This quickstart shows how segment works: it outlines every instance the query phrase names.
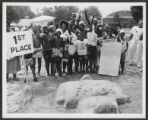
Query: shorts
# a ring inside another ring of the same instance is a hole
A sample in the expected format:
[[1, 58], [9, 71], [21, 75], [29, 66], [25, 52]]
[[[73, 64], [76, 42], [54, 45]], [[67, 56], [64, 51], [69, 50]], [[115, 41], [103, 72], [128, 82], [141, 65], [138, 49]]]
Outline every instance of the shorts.
[[79, 61], [83, 61], [84, 62], [88, 59], [87, 55], [79, 55]]
[[53, 48], [52, 52], [52, 56], [63, 57], [62, 53], [61, 48]]
[[61, 60], [64, 62], [68, 62], [68, 59], [64, 58]]
[[97, 52], [97, 47], [95, 46], [89, 46], [88, 49], [88, 55], [92, 57], [95, 57]]
[[[33, 54], [33, 58], [42, 58], [42, 51], [41, 51], [37, 52], [38, 53]], [[35, 48], [35, 50], [42, 49], [40, 48]]]
[[34, 65], [34, 62], [32, 58], [28, 59], [25, 59], [26, 66]]
[[51, 61], [51, 59], [52, 51], [50, 50], [46, 51], [43, 52], [43, 56], [45, 60], [46, 61], [52, 62]]

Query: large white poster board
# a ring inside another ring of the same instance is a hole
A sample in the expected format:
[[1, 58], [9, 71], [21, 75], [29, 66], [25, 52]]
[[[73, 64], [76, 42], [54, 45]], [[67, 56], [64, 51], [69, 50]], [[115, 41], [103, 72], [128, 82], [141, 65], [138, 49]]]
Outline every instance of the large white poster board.
[[103, 42], [103, 45], [101, 51], [100, 63], [99, 67], [100, 65], [99, 69], [98, 74], [107, 75], [114, 76], [118, 76], [119, 67], [120, 63], [121, 51], [122, 47], [121, 43], [115, 42], [111, 41], [113, 42]]
[[25, 54], [32, 53], [34, 52], [33, 41], [32, 36], [32, 32], [30, 31], [21, 31], [19, 32], [11, 32], [6, 34], [7, 46], [7, 59], [12, 58], [10, 57], [20, 56]]

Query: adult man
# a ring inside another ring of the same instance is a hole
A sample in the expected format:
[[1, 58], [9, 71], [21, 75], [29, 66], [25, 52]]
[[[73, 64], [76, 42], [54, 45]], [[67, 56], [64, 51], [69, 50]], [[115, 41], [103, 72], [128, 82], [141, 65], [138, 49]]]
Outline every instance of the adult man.
[[33, 59], [36, 64], [36, 58], [38, 61], [38, 76], [40, 76], [41, 65], [42, 55], [42, 51], [40, 51], [42, 48], [41, 39], [40, 41], [40, 36], [39, 27], [34, 25], [32, 29], [33, 29], [33, 36], [32, 34], [33, 38], [33, 43], [35, 51], [39, 51], [34, 54], [33, 55]]

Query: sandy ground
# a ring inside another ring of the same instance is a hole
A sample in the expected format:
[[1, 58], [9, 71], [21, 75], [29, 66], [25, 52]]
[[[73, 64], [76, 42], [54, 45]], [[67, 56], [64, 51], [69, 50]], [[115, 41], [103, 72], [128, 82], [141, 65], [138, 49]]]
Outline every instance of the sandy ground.
[[[75, 113], [75, 111], [63, 111], [63, 110], [56, 107], [55, 102], [56, 91], [57, 91], [59, 85], [64, 82], [69, 81], [73, 81], [78, 80], [86, 73], [79, 73], [71, 75], [72, 76], [68, 75], [64, 77], [54, 78], [56, 77], [48, 77], [46, 74], [46, 72], [44, 66], [44, 60], [43, 60], [41, 76], [39, 78], [39, 82], [33, 82], [31, 78], [32, 78], [31, 74], [29, 74], [30, 79], [28, 85], [31, 86], [32, 90], [32, 94], [33, 96], [32, 101], [29, 102], [23, 107], [17, 111], [15, 112], [20, 113], [65, 113], [70, 112]], [[135, 66], [127, 66], [126, 64], [126, 67], [125, 74], [117, 77], [113, 77], [100, 75], [96, 74], [90, 74], [94, 80], [102, 80], [102, 79], [111, 81], [117, 83], [122, 89], [126, 91], [130, 98], [131, 99], [131, 103], [129, 103], [119, 106], [121, 113], [142, 113], [142, 73], [141, 69], [140, 69]], [[18, 74], [19, 81], [15, 81], [11, 80], [7, 83], [12, 84], [18, 83], [21, 84], [26, 84], [24, 83], [23, 82], [23, 71], [20, 71]]]

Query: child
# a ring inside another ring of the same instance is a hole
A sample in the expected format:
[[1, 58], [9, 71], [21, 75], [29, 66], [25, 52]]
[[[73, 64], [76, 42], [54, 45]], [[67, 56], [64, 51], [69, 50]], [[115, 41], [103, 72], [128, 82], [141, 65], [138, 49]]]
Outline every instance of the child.
[[[46, 71], [48, 76], [50, 76], [49, 69], [49, 65], [51, 64], [51, 60], [52, 48], [53, 30], [48, 28], [46, 25], [44, 28], [43, 26], [43, 33], [41, 37], [41, 39], [43, 47], [43, 56], [45, 61]], [[52, 70], [51, 68], [51, 72], [52, 74]]]
[[80, 68], [80, 72], [81, 72], [84, 71], [82, 72], [88, 71], [88, 65], [87, 50], [87, 46], [88, 42], [87, 39], [84, 39], [83, 34], [84, 33], [80, 32], [78, 34], [78, 39], [75, 43], [75, 44], [79, 58]]
[[63, 38], [61, 37], [60, 36], [62, 32], [61, 29], [57, 29], [56, 32], [56, 34], [53, 39], [53, 44], [52, 48], [53, 46], [52, 55], [52, 67], [51, 65], [52, 68], [51, 69], [53, 70], [53, 74], [58, 77], [60, 75], [62, 75], [61, 67], [62, 57], [63, 57], [62, 53], [64, 45], [63, 44]]
[[68, 64], [69, 56], [68, 49], [69, 43], [68, 39], [62, 43], [64, 44], [63, 51], [63, 60], [62, 58], [63, 64], [63, 76], [67, 75], [66, 74], [65, 70], [67, 66], [67, 71], [68, 69]]
[[[120, 63], [121, 69], [121, 73], [124, 74], [125, 63], [127, 48], [128, 50], [128, 45], [127, 38], [125, 36], [125, 31], [123, 30], [121, 30], [119, 35], [118, 36], [117, 41], [121, 43], [122, 45], [122, 49]], [[120, 72], [120, 71], [119, 70], [119, 72]]]
[[77, 39], [77, 37], [72, 31], [71, 33], [69, 43], [68, 49], [69, 57], [68, 66], [68, 70], [69, 74], [72, 74], [73, 70], [72, 71], [73, 61], [74, 59], [75, 65], [75, 72], [79, 71], [78, 70], [78, 56], [76, 50], [76, 46], [75, 48], [74, 44]]

